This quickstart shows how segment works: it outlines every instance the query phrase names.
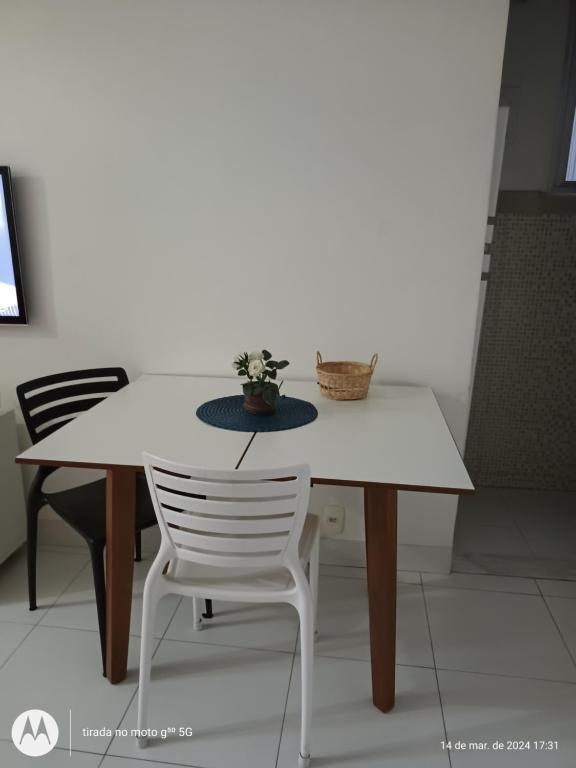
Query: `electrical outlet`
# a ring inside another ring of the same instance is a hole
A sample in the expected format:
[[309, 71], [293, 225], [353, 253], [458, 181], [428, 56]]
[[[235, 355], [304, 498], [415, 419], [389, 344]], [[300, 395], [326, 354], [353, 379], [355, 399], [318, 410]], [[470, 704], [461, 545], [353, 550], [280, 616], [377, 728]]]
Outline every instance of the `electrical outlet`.
[[321, 532], [328, 535], [340, 534], [344, 531], [345, 513], [345, 507], [338, 505], [325, 505], [322, 511], [321, 518]]

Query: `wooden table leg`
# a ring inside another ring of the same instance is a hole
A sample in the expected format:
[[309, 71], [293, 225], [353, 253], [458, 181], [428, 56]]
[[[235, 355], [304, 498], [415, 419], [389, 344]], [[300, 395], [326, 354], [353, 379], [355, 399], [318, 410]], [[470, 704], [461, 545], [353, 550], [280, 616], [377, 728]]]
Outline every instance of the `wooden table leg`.
[[126, 676], [132, 594], [135, 517], [136, 475], [133, 471], [118, 469], [108, 469], [107, 474], [106, 517], [106, 676], [111, 683], [120, 683]]
[[382, 486], [366, 486], [364, 490], [364, 499], [370, 631], [373, 703], [380, 711], [387, 712], [393, 708], [395, 697], [396, 598], [397, 538], [397, 490]]

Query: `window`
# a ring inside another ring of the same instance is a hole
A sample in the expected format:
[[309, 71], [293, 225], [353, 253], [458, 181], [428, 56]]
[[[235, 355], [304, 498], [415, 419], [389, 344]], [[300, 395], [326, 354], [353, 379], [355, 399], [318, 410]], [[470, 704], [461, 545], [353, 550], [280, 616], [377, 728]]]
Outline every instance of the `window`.
[[556, 187], [561, 190], [576, 192], [576, 0], [572, 0], [570, 21], [567, 41], [563, 109], [560, 118], [558, 164], [556, 179]]
[[566, 177], [565, 181], [572, 182], [576, 182], [576, 112], [575, 115], [571, 135], [567, 167], [566, 172]]

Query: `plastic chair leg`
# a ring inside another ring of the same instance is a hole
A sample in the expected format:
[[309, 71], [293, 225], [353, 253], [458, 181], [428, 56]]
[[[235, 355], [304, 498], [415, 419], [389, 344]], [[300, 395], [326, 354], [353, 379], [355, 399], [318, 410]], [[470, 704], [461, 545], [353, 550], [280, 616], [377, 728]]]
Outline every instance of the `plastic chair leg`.
[[105, 578], [104, 557], [103, 546], [100, 544], [90, 545], [90, 551], [93, 574], [99, 629], [101, 649], [103, 669], [103, 674], [105, 674], [106, 662], [106, 601]]
[[302, 695], [301, 708], [301, 735], [300, 750], [298, 762], [300, 768], [306, 768], [310, 763], [310, 731], [312, 707], [314, 637], [314, 610], [311, 591], [302, 599], [302, 603], [299, 609], [301, 638], [301, 691]]
[[36, 577], [37, 553], [37, 538], [38, 516], [39, 510], [34, 500], [29, 500], [27, 504], [27, 570], [28, 580], [29, 608], [31, 611], [36, 610], [37, 606]]
[[141, 542], [141, 531], [136, 529], [135, 536], [135, 555], [134, 560], [139, 563], [142, 559]]
[[154, 648], [153, 633], [157, 605], [160, 598], [157, 592], [156, 584], [147, 580], [144, 591], [143, 600], [142, 628], [141, 635], [140, 663], [137, 728], [144, 735], [138, 736], [138, 746], [142, 748], [146, 747], [148, 739], [146, 733], [148, 726], [148, 707], [151, 665], [152, 652]]
[[318, 596], [319, 574], [319, 536], [317, 535], [310, 554], [309, 573], [310, 588], [311, 588], [313, 604], [313, 634], [315, 638], [317, 634], [317, 618]]
[[194, 630], [198, 631], [198, 630], [202, 629], [202, 620], [199, 606], [200, 600], [196, 597], [192, 598], [193, 604], [193, 626]]

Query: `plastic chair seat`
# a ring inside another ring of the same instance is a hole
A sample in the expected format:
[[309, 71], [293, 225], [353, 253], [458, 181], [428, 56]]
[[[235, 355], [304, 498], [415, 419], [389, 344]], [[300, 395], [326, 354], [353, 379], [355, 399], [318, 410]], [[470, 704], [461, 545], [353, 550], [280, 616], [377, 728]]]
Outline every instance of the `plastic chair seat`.
[[[169, 573], [161, 578], [170, 583], [169, 591], [179, 587], [187, 594], [212, 599], [230, 600], [232, 595], [240, 599], [244, 592], [248, 602], [260, 601], [255, 595], [256, 590], [267, 594], [261, 600], [268, 602], [275, 597], [279, 598], [293, 593], [296, 588], [292, 575], [287, 568], [224, 568], [217, 566], [213, 566], [179, 560], [177, 575]], [[319, 520], [316, 515], [307, 514], [299, 543], [299, 556], [303, 564], [309, 562], [313, 544], [319, 528]]]
[[[106, 535], [106, 520], [103, 511], [106, 507], [106, 481], [105, 478], [68, 489], [44, 494], [46, 501], [57, 513], [61, 517], [82, 536], [91, 542], [105, 541]], [[155, 525], [157, 521], [144, 474], [138, 474], [137, 479], [136, 530], [140, 530]]]

